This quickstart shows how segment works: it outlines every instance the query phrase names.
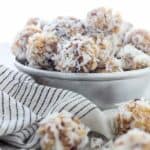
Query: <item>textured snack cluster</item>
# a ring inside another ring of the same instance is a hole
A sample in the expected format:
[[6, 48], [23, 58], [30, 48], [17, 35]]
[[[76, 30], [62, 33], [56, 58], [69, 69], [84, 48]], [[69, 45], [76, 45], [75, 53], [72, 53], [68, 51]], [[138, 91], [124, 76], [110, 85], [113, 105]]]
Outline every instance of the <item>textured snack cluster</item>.
[[141, 69], [150, 66], [150, 32], [142, 29], [134, 29], [133, 25], [123, 20], [120, 14], [115, 12], [109, 9], [102, 7], [89, 11], [85, 20], [81, 20], [77, 18], [73, 17], [58, 17], [51, 21], [44, 21], [38, 18], [32, 18], [28, 20], [25, 26], [22, 31], [18, 33], [12, 45], [12, 50], [17, 59], [22, 62], [27, 62], [24, 64], [37, 68], [62, 72], [86, 72], [90, 73], [95, 72], [95, 73], [108, 72], [117, 72], [131, 70]]
[[40, 33], [43, 31], [40, 28], [34, 25], [29, 25], [31, 26], [25, 26], [25, 28], [19, 33], [17, 35], [12, 46], [12, 50], [13, 54], [17, 57], [17, 59], [21, 60], [25, 60], [26, 59], [27, 47], [29, 38], [36, 33]]
[[52, 115], [47, 119], [46, 119], [41, 123], [39, 128], [38, 131], [41, 137], [41, 146], [43, 150], [84, 150], [88, 142], [88, 137], [87, 135], [89, 131], [89, 129], [82, 124], [78, 118], [71, 116], [73, 115], [67, 112], [63, 112], [61, 113], [57, 113]]
[[147, 132], [150, 133], [150, 118], [149, 120], [150, 114], [150, 106], [149, 102], [147, 102], [140, 100], [136, 100], [138, 101], [132, 101], [122, 106], [118, 109], [118, 113], [117, 113], [115, 121], [116, 127], [116, 134], [119, 135], [126, 133], [129, 129], [138, 128]]
[[114, 146], [113, 150], [149, 150], [150, 148], [150, 134], [147, 133], [138, 129], [133, 129], [129, 131], [125, 134], [116, 139], [115, 143], [114, 141]]
[[53, 32], [54, 33], [60, 38], [63, 40], [68, 40], [73, 37], [77, 35], [78, 34], [84, 35], [86, 33], [86, 29], [85, 25], [82, 20], [78, 19], [74, 17], [58, 17], [50, 23], [46, 25], [45, 26], [43, 30], [45, 31], [43, 32], [49, 33]]
[[135, 30], [130, 33], [129, 34], [127, 37], [126, 42], [134, 45], [136, 48], [141, 50], [146, 53], [150, 55], [150, 33], [145, 31], [146, 30]]
[[56, 68], [55, 69], [62, 72], [64, 71], [67, 72], [87, 72], [94, 71], [97, 67], [99, 61], [98, 58], [98, 48], [96, 44], [94, 42], [92, 38], [86, 36], [82, 36], [80, 35], [75, 37], [74, 37], [69, 41], [66, 42], [63, 46], [58, 49], [59, 50], [58, 53], [60, 54], [55, 55], [54, 60]]
[[142, 99], [137, 99], [135, 100], [127, 102], [129, 103], [124, 104], [119, 107], [117, 112], [115, 116], [114, 122], [115, 128], [115, 134], [116, 138], [112, 145], [113, 148], [108, 149], [111, 150], [149, 150], [150, 148], [150, 105], [149, 101], [146, 101]]
[[33, 35], [33, 36], [29, 38], [27, 48], [28, 49], [26, 54], [26, 58], [28, 61], [30, 66], [33, 66], [38, 68], [40, 65], [43, 68], [48, 69], [52, 68], [53, 63], [52, 62], [53, 55], [57, 53], [57, 49], [59, 40], [53, 33], [45, 35], [44, 33], [37, 33]]
[[120, 50], [117, 55], [120, 59], [121, 57], [122, 64], [122, 68], [126, 70], [133, 70], [149, 67], [150, 65], [150, 56], [149, 56], [136, 48], [133, 45], [129, 44], [127, 45], [120, 49]]
[[114, 14], [111, 9], [107, 9], [103, 7], [100, 8], [96, 9], [95, 9], [91, 11], [87, 14], [87, 23], [89, 26], [90, 27], [94, 30], [99, 31], [97, 32], [102, 32], [106, 33], [109, 32], [114, 33], [119, 32], [122, 21], [122, 19], [120, 15], [121, 14]]

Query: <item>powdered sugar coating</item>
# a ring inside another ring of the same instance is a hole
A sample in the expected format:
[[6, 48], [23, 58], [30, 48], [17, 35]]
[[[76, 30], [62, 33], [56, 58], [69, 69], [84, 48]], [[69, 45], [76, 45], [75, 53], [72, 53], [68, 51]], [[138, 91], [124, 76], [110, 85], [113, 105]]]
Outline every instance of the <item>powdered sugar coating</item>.
[[42, 122], [40, 124], [40, 128], [39, 126], [38, 133], [40, 134], [41, 138], [41, 146], [43, 150], [73, 150], [84, 150], [85, 147], [88, 142], [88, 139], [87, 134], [89, 131], [89, 129], [82, 124], [78, 118], [71, 116], [73, 115], [67, 112], [62, 112], [60, 113], [56, 113], [47, 118]]

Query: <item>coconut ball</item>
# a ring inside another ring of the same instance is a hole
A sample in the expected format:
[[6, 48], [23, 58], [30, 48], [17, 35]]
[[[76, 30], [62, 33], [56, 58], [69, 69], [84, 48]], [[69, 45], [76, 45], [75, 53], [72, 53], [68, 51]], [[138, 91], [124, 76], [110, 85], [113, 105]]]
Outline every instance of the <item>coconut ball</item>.
[[132, 25], [128, 23], [124, 22], [124, 24], [123, 22], [120, 28], [120, 31], [117, 33], [111, 34], [107, 34], [105, 35], [104, 33], [100, 32], [101, 33], [97, 32], [93, 32], [89, 31], [87, 35], [90, 37], [92, 37], [95, 42], [98, 46], [98, 47], [100, 50], [100, 52], [102, 52], [103, 50], [104, 53], [100, 53], [100, 56], [102, 55], [101, 59], [102, 58], [108, 59], [110, 57], [116, 57], [117, 54], [120, 50], [125, 44], [124, 42], [124, 38], [128, 32], [129, 32], [132, 27]]
[[57, 18], [48, 25], [44, 27], [44, 31], [47, 32], [53, 32], [59, 37], [62, 39], [70, 39], [72, 37], [77, 35], [78, 34], [85, 34], [86, 30], [86, 28], [83, 22], [79, 19], [72, 17], [59, 17]]
[[57, 52], [58, 39], [56, 35], [52, 34], [36, 33], [36, 34], [29, 38], [29, 42], [27, 48], [27, 59], [29, 63], [29, 67], [30, 66], [41, 68], [48, 69], [52, 69], [52, 67], [53, 63], [52, 58]]
[[84, 150], [84, 149], [88, 142], [88, 137], [87, 135], [89, 131], [89, 129], [83, 125], [79, 119], [75, 117], [73, 117], [73, 115], [67, 112], [60, 112], [62, 113], [57, 113], [53, 114], [41, 122], [39, 127], [38, 132], [40, 134], [41, 138], [41, 144], [42, 150]]
[[126, 39], [126, 43], [132, 44], [133, 45], [138, 49], [139, 49], [145, 53], [149, 54], [150, 56], [150, 32], [149, 32], [145, 30], [140, 30], [141, 29], [137, 30], [134, 30], [127, 35]]
[[147, 132], [150, 132], [150, 118], [149, 120], [150, 112], [150, 105], [147, 101], [141, 100], [134, 100], [136, 101], [131, 101], [126, 104], [123, 105], [119, 107], [118, 111], [115, 118], [116, 134], [119, 135], [125, 133], [130, 129], [137, 128], [144, 130]]
[[60, 49], [58, 55], [54, 58], [55, 64], [55, 69], [62, 72], [88, 72], [93, 71], [96, 69], [98, 61], [97, 57], [98, 53], [98, 49], [97, 46], [93, 40], [93, 39], [86, 36], [78, 36], [73, 38], [69, 41], [66, 41]]
[[114, 148], [112, 149], [117, 150], [150, 150], [150, 134], [147, 133], [138, 129], [133, 129], [129, 131], [127, 131], [129, 132], [125, 134], [116, 139], [116, 141], [114, 143]]
[[30, 26], [26, 26], [22, 31], [18, 33], [12, 45], [12, 51], [14, 55], [15, 55], [18, 60], [26, 60], [26, 53], [28, 41], [29, 37], [30, 37], [36, 33], [41, 33], [42, 31], [39, 27], [32, 25]]
[[150, 56], [142, 52], [141, 50], [137, 49], [132, 45], [125, 45], [119, 52], [117, 57], [121, 58], [122, 62], [123, 69], [128, 70], [142, 69], [143, 68], [150, 67]]
[[31, 18], [27, 21], [26, 26], [32, 26], [30, 25], [36, 26], [42, 29], [43, 29], [46, 24], [47, 24], [46, 21], [42, 20], [39, 18]]
[[120, 15], [120, 14], [113, 13], [111, 9], [107, 9], [103, 7], [102, 7], [95, 9], [91, 11], [87, 14], [87, 20], [86, 18], [88, 26], [99, 32], [106, 32], [117, 33], [120, 29], [120, 27], [122, 23], [122, 19]]

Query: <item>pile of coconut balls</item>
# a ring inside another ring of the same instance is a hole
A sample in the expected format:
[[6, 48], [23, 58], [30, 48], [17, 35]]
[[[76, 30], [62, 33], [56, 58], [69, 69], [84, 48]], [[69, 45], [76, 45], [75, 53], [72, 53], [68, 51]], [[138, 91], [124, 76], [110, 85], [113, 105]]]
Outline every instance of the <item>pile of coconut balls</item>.
[[76, 73], [81, 72], [90, 73], [94, 72], [98, 73], [105, 72], [120, 72], [124, 71], [140, 69], [145, 68], [150, 66], [150, 32], [142, 29], [135, 29], [132, 24], [129, 23], [122, 20], [122, 17], [118, 14], [109, 9], [101, 7], [102, 8], [95, 9], [89, 12], [88, 13], [85, 20], [81, 20], [73, 17], [58, 17], [51, 21], [44, 21], [38, 18], [33, 18], [28, 20], [22, 31], [18, 33], [16, 37], [12, 46], [12, 50], [17, 60], [23, 62], [27, 65], [36, 68], [54, 71], [65, 72], [72, 72]]

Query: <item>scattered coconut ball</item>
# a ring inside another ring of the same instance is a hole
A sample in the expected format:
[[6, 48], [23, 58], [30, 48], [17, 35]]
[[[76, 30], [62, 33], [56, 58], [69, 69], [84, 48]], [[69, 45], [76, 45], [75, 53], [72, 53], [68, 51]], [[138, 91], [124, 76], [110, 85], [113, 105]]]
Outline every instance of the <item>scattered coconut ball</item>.
[[58, 55], [54, 58], [55, 62], [55, 69], [62, 72], [88, 72], [92, 71], [96, 69], [98, 60], [97, 58], [98, 50], [97, 46], [93, 40], [93, 39], [86, 36], [78, 36], [73, 38], [69, 41], [66, 41], [66, 43], [64, 43], [63, 47], [61, 47]]
[[44, 31], [47, 32], [53, 32], [59, 37], [62, 39], [70, 39], [72, 37], [77, 36], [75, 35], [80, 34], [82, 35], [86, 33], [86, 28], [83, 22], [79, 19], [72, 17], [59, 17], [57, 18], [48, 25], [44, 27]]
[[12, 48], [11, 48], [13, 53], [16, 57], [18, 60], [26, 60], [26, 54], [28, 41], [29, 37], [30, 37], [36, 33], [41, 33], [42, 31], [39, 27], [31, 25], [32, 26], [27, 26], [19, 33], [17, 35], [13, 43]]
[[118, 57], [121, 58], [122, 62], [123, 69], [128, 70], [142, 69], [143, 68], [150, 67], [150, 56], [144, 53], [140, 50], [136, 49], [133, 45], [127, 45], [123, 47], [118, 54]]
[[57, 36], [51, 33], [52, 34], [47, 34], [47, 35], [43, 33], [37, 33], [35, 34], [29, 38], [29, 42], [27, 48], [27, 59], [29, 63], [29, 66], [38, 67], [36, 68], [52, 69], [53, 67], [53, 63], [52, 59], [53, 57], [57, 52], [58, 39]]
[[122, 19], [120, 15], [121, 14], [114, 14], [111, 9], [107, 9], [103, 7], [99, 8], [98, 8], [91, 11], [87, 14], [87, 20], [86, 18], [87, 22], [88, 26], [89, 26], [95, 30], [99, 32], [107, 32], [116, 33], [120, 30], [121, 22], [122, 24]]
[[114, 146], [113, 150], [150, 150], [150, 134], [145, 132], [138, 129], [133, 129], [129, 131], [125, 134], [116, 139], [115, 143], [114, 141]]
[[150, 112], [150, 106], [149, 102], [142, 100], [134, 100], [136, 101], [131, 101], [126, 104], [123, 105], [119, 107], [118, 112], [115, 119], [116, 133], [116, 135], [120, 135], [126, 133], [129, 129], [138, 128], [150, 133], [150, 118], [149, 120]]
[[60, 112], [62, 113], [57, 113], [53, 114], [41, 122], [39, 127], [38, 132], [40, 134], [41, 138], [41, 144], [42, 150], [84, 150], [88, 142], [88, 137], [87, 135], [89, 131], [89, 129], [82, 124], [78, 118], [74, 117], [73, 116], [73, 115], [67, 112]]
[[150, 32], [149, 32], [145, 30], [140, 30], [141, 29], [137, 30], [133, 30], [132, 32], [130, 32], [126, 38], [126, 43], [128, 43], [134, 45], [137, 49], [141, 50], [146, 53], [150, 55]]
[[42, 29], [43, 29], [46, 24], [47, 24], [46, 21], [42, 20], [39, 18], [31, 18], [27, 21], [26, 26], [32, 26], [30, 25], [36, 26]]

